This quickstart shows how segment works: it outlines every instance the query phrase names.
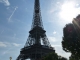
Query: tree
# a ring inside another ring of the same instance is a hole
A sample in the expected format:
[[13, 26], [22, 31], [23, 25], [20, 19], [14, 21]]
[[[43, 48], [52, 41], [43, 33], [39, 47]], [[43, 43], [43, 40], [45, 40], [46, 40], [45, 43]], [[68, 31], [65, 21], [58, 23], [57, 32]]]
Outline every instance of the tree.
[[53, 53], [55, 52], [51, 53], [45, 57], [42, 58], [42, 60], [68, 60], [65, 58], [57, 55], [57, 53]]
[[52, 59], [57, 60], [58, 60], [58, 55], [54, 52], [52, 53], [51, 53], [48, 55], [42, 58], [44, 59], [41, 60], [54, 60]]
[[73, 20], [73, 24], [71, 23], [66, 25], [63, 29], [63, 37], [62, 44], [63, 50], [67, 52], [71, 52], [71, 54], [72, 54], [70, 58], [73, 58], [71, 57], [75, 56], [75, 58], [79, 60], [80, 58], [80, 15], [78, 16]]
[[78, 59], [77, 59], [75, 55], [72, 54], [69, 58], [69, 60], [80, 60]]
[[67, 58], [59, 56], [58, 55], [58, 60], [67, 60]]

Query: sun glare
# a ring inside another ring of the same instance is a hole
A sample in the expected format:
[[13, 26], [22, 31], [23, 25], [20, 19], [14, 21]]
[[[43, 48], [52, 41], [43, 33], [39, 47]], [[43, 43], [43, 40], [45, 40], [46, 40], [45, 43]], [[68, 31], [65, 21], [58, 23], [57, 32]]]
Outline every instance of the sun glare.
[[77, 7], [77, 4], [74, 2], [64, 2], [66, 3], [62, 4], [60, 13], [59, 14], [60, 18], [61, 18], [67, 23], [71, 22], [73, 18], [75, 18], [79, 13], [80, 15], [80, 7]]

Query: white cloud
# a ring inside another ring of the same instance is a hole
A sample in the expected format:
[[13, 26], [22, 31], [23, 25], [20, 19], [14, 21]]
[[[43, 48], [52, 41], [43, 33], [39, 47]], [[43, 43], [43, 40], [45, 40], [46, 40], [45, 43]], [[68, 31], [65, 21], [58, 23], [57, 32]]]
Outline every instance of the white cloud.
[[21, 44], [14, 43], [6, 42], [0, 42], [0, 47], [10, 47], [14, 46], [15, 47], [19, 47]]
[[10, 4], [11, 3], [7, 0], [0, 0], [0, 3], [4, 3], [6, 5], [4, 6], [9, 6]]
[[61, 47], [61, 45], [57, 44], [59, 45], [53, 45], [53, 44], [50, 46], [57, 47]]
[[22, 44], [13, 43], [14, 46], [18, 47]]
[[55, 9], [53, 7], [50, 11], [49, 9], [49, 13], [54, 13]]
[[57, 4], [60, 4], [60, 2], [57, 2]]
[[12, 22], [12, 20], [11, 19], [18, 7], [16, 6], [14, 9], [14, 10], [8, 19], [8, 22]]
[[0, 47], [7, 47], [7, 46], [4, 42], [0, 42]]
[[8, 47], [9, 48], [4, 51], [3, 49], [2, 55], [4, 55], [8, 53], [10, 53], [10, 51], [15, 51], [13, 49], [17, 48], [18, 47], [22, 45], [20, 44], [7, 42], [0, 42], [0, 49], [2, 47], [6, 47], [4, 48]]
[[54, 4], [54, 0], [53, 2], [52, 0], [51, 5], [49, 9], [48, 13], [53, 14], [57, 11], [58, 11], [61, 5], [61, 3], [59, 2], [55, 2], [55, 6]]
[[61, 43], [59, 38], [53, 37], [48, 37], [51, 45], [54, 49], [57, 54], [61, 56], [66, 57], [68, 59], [69, 59], [70, 53], [63, 51]]
[[57, 41], [55, 37], [48, 37], [50, 42], [52, 43]]
[[56, 53], [59, 53], [57, 54], [67, 58], [68, 59], [70, 58], [68, 57], [72, 54], [71, 53], [63, 51], [62, 47], [61, 46], [59, 47], [55, 47]]
[[53, 34], [56, 34], [58, 32], [54, 31]]
[[62, 48], [61, 44], [55, 44], [57, 45], [52, 44], [52, 46], [55, 50], [55, 52], [59, 55], [67, 58], [68, 59], [70, 58], [68, 57], [72, 54], [71, 53], [67, 52], [65, 52]]

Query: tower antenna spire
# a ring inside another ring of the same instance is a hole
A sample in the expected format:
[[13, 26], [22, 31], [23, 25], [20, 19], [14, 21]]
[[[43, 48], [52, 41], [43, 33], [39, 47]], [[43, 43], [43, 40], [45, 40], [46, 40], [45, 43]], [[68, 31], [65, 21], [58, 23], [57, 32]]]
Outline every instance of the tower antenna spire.
[[38, 26], [42, 28], [43, 28], [43, 26], [41, 14], [40, 5], [39, 0], [35, 0], [34, 9], [33, 19], [32, 24], [32, 28], [31, 26], [32, 30], [35, 26]]

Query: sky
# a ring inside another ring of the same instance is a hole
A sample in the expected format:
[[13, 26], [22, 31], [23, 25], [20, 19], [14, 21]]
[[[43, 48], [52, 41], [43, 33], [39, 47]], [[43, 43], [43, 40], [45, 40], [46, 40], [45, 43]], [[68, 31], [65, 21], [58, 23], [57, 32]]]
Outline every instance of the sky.
[[[34, 0], [0, 0], [0, 60], [9, 60], [9, 57], [12, 57], [12, 60], [16, 60], [17, 57], [20, 53], [20, 49], [23, 48], [27, 40], [29, 33], [29, 32], [31, 28], [33, 16], [34, 4]], [[67, 52], [63, 51], [61, 43], [63, 35], [63, 28], [64, 28], [66, 24], [71, 23], [73, 18], [75, 18], [79, 13], [80, 15], [80, 0], [40, 0], [40, 3], [41, 13], [44, 29], [46, 30], [46, 34], [52, 47], [54, 47], [55, 50], [57, 54], [67, 58], [69, 58], [70, 54], [71, 53], [65, 53]]]

